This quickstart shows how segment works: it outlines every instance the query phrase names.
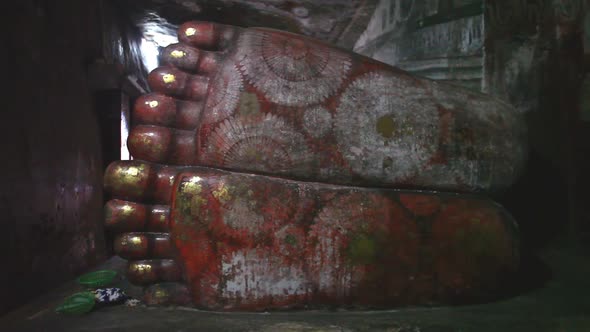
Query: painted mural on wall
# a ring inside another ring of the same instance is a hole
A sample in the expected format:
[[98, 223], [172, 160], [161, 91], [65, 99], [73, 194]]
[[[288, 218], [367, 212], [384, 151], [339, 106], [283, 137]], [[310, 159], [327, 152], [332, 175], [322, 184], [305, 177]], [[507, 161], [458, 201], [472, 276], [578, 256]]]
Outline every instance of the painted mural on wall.
[[[365, 31], [358, 40], [355, 46], [355, 51], [359, 52], [371, 52], [371, 49], [380, 48], [382, 42], [392, 39], [396, 39], [407, 35], [415, 31], [424, 29], [434, 25], [445, 25], [445, 23], [456, 21], [464, 17], [477, 16], [481, 15], [481, 10], [476, 9], [482, 4], [481, 0], [469, 0], [446, 2], [448, 1], [430, 0], [422, 1], [382, 0], [377, 7], [373, 16]], [[430, 30], [426, 30], [422, 47], [437, 46], [428, 44], [433, 42], [433, 34]], [[419, 47], [420, 40], [415, 43], [414, 47]], [[421, 37], [420, 32], [413, 37]]]
[[482, 0], [467, 0], [445, 1], [433, 0], [427, 1], [383, 0], [379, 4], [368, 27], [355, 46], [355, 51], [389, 64], [397, 66], [414, 74], [438, 80], [450, 81], [480, 91], [483, 71], [482, 51], [484, 38], [483, 5]]

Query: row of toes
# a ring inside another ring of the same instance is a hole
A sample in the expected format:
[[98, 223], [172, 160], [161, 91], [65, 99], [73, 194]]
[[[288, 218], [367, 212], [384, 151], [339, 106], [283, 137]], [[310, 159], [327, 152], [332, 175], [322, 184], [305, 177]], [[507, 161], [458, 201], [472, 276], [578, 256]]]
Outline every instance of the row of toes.
[[[127, 278], [134, 284], [143, 285], [165, 282], [178, 282], [182, 280], [181, 266], [173, 259], [174, 253], [169, 233], [170, 217], [170, 196], [172, 185], [177, 174], [172, 168], [138, 161], [120, 161], [110, 164], [105, 173], [105, 189], [111, 193], [112, 199], [106, 203], [104, 212], [105, 218], [105, 228], [109, 231], [116, 234], [113, 247], [116, 255], [128, 260]], [[156, 299], [151, 299], [149, 303], [155, 303]]]
[[[210, 79], [214, 76], [227, 48], [238, 32], [235, 27], [202, 22], [187, 22], [178, 29], [179, 43], [165, 47], [160, 58], [166, 64], [149, 73], [148, 80], [152, 92], [137, 99], [133, 111], [134, 126], [128, 140], [128, 146], [135, 159], [168, 164], [189, 165], [193, 163], [194, 153], [194, 130], [198, 124], [207, 94]], [[152, 304], [180, 304], [190, 302], [189, 290], [183, 282], [182, 268], [174, 258], [174, 252], [169, 232], [170, 218], [171, 193], [178, 169], [139, 161], [121, 161], [110, 164], [105, 173], [105, 190], [111, 193], [113, 199], [105, 204], [105, 228], [116, 234], [114, 242], [114, 252], [128, 261], [127, 277], [132, 283], [146, 286], [144, 300]]]
[[133, 122], [139, 125], [133, 128], [129, 136], [128, 145], [133, 156], [137, 159], [154, 162], [181, 165], [189, 165], [194, 163], [194, 138], [192, 133], [197, 126], [208, 94], [209, 82], [215, 74], [228, 46], [237, 34], [237, 28], [229, 26], [203, 22], [189, 22], [182, 25], [178, 31], [179, 43], [170, 45], [163, 50], [161, 57], [164, 65], [153, 70], [148, 77], [149, 86], [153, 92], [138, 99], [133, 109]]

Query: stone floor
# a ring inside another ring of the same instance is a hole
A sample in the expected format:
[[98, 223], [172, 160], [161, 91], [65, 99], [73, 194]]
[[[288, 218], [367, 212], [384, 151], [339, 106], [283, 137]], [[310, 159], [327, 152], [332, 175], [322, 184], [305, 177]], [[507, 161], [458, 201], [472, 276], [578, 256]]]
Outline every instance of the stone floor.
[[[0, 331], [205, 331], [388, 331], [392, 332], [501, 331], [556, 331], [563, 332], [578, 331], [585, 332], [590, 331], [590, 253], [562, 244], [544, 250], [537, 255], [551, 271], [551, 275], [544, 285], [510, 298], [493, 303], [471, 306], [424, 308], [415, 308], [399, 310], [362, 312], [340, 311], [307, 311], [260, 313], [222, 313], [201, 311], [190, 308], [125, 307], [121, 306], [102, 308], [82, 316], [64, 316], [54, 312], [55, 307], [67, 296], [80, 290], [73, 281], [43, 296], [23, 307], [0, 318]], [[113, 258], [100, 268], [120, 269], [125, 265], [121, 259]], [[120, 280], [118, 285], [132, 295], [139, 290]], [[533, 275], [549, 269], [531, 269]]]

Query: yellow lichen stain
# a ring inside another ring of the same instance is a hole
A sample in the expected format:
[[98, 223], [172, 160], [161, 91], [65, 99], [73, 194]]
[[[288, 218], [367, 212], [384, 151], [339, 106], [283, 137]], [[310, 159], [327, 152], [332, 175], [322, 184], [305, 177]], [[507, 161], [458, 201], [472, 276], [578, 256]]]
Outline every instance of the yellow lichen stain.
[[206, 203], [206, 200], [199, 195], [201, 194], [198, 194], [192, 197], [190, 204], [190, 212], [191, 216], [196, 217], [200, 215], [201, 207], [203, 205]]
[[200, 184], [201, 178], [197, 176], [193, 176], [189, 181], [185, 181], [182, 185], [182, 186], [181, 190], [185, 193], [197, 194], [201, 193], [202, 189], [202, 185]]
[[394, 136], [395, 132], [395, 123], [392, 117], [387, 115], [382, 117], [377, 120], [376, 127], [377, 132], [382, 136], [387, 139], [391, 139]]
[[195, 35], [197, 31], [196, 29], [191, 27], [192, 28], [187, 28], [185, 31], [185, 35], [187, 36], [191, 36]]
[[150, 106], [152, 108], [154, 108], [158, 106], [159, 104], [159, 102], [155, 100], [151, 100], [153, 101], [147, 101], [146, 104]]
[[190, 202], [188, 207], [190, 212], [190, 215], [194, 217], [199, 216], [201, 207], [207, 201], [201, 197], [202, 189], [201, 178], [197, 176], [193, 176], [189, 181], [184, 182], [181, 186], [181, 190], [184, 196], [191, 197]]
[[173, 74], [164, 74], [162, 77], [164, 83], [171, 83], [175, 82], [176, 78], [175, 77]]
[[224, 204], [228, 202], [231, 198], [228, 188], [224, 183], [221, 183], [218, 189], [213, 191], [213, 195], [220, 203]]
[[241, 94], [239, 101], [238, 111], [241, 116], [247, 117], [254, 116], [260, 114], [260, 105], [258, 99], [256, 95], [252, 93], [248, 93], [245, 92]]
[[170, 55], [174, 58], [181, 58], [185, 56], [187, 54], [183, 51], [177, 50], [175, 50], [170, 53]]
[[370, 264], [374, 262], [377, 256], [378, 251], [376, 243], [374, 239], [367, 234], [361, 233], [352, 238], [348, 250], [349, 257], [352, 261], [353, 264]]

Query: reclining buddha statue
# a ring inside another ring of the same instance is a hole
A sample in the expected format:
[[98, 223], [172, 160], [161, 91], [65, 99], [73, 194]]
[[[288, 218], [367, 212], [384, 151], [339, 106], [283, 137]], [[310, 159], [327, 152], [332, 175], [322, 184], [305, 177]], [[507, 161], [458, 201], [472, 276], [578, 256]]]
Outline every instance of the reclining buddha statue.
[[148, 74], [151, 93], [138, 98], [133, 111], [134, 125], [127, 144], [135, 160], [113, 162], [105, 172], [105, 187], [113, 197], [105, 206], [105, 224], [115, 234], [114, 252], [129, 261], [127, 275], [130, 281], [145, 287], [145, 300], [151, 304], [185, 304], [213, 310], [266, 310], [290, 308], [339, 307], [381, 308], [476, 301], [495, 295], [517, 272], [520, 258], [517, 225], [506, 210], [481, 194], [507, 189], [516, 179], [525, 164], [526, 146], [523, 121], [513, 107], [493, 97], [418, 77], [363, 56], [305, 37], [276, 30], [236, 27], [205, 22], [188, 22], [179, 27], [179, 43], [168, 46], [161, 55], [164, 65]]

